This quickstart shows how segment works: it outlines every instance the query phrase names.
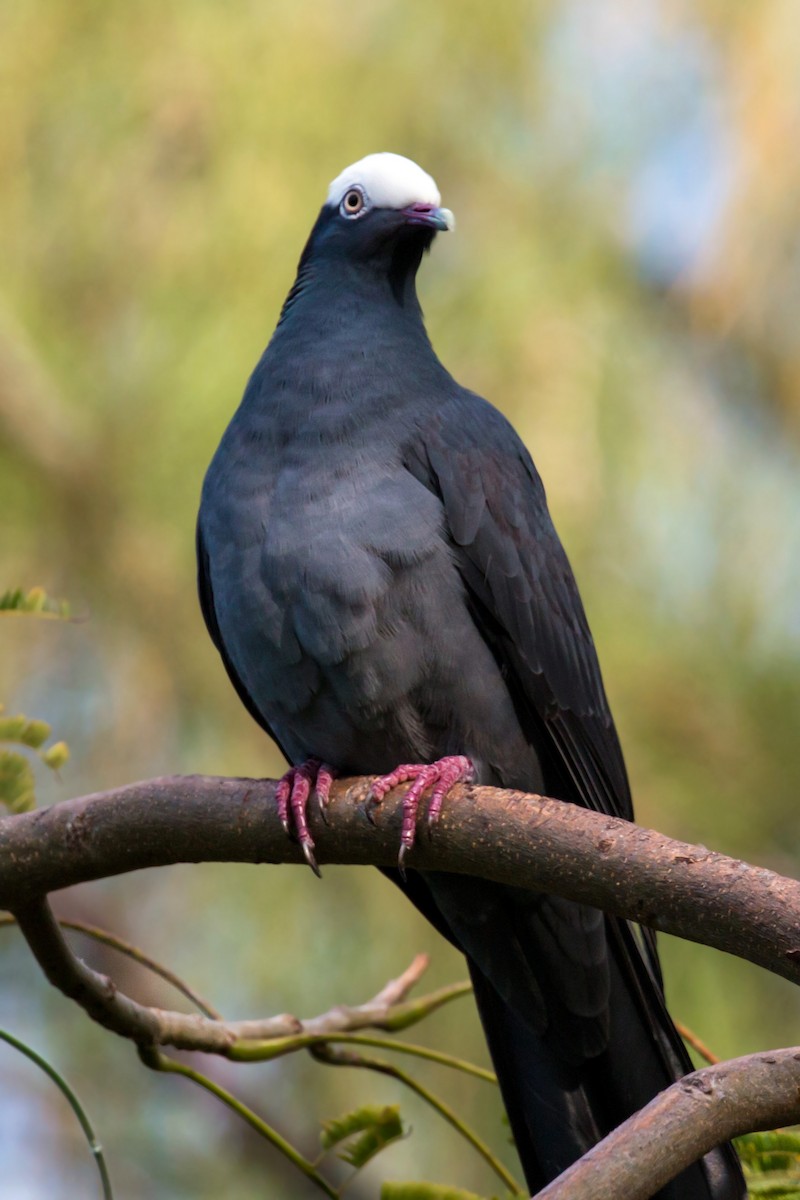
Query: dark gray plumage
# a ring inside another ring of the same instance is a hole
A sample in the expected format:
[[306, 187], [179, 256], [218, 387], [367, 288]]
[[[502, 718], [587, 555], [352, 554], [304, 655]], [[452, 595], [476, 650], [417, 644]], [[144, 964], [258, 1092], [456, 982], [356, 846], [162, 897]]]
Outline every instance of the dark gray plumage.
[[[207, 474], [198, 524], [199, 584], [203, 613], [232, 680], [245, 705], [295, 766], [316, 755], [344, 773], [389, 773], [398, 764], [466, 754], [482, 783], [547, 793], [616, 816], [633, 817], [626, 774], [585, 615], [569, 565], [548, 514], [544, 491], [530, 456], [509, 423], [487, 402], [458, 385], [438, 360], [427, 337], [415, 291], [416, 270], [437, 229], [446, 224], [432, 180], [407, 160], [373, 155], [338, 177], [312, 231], [274, 336], [256, 368]], [[480, 1011], [529, 1185], [535, 1191], [691, 1065], [664, 1007], [654, 939], [590, 908], [473, 879], [410, 871], [401, 884], [415, 903], [468, 958]], [[661, 1200], [731, 1200], [745, 1193], [733, 1153], [726, 1146], [659, 1193]]]

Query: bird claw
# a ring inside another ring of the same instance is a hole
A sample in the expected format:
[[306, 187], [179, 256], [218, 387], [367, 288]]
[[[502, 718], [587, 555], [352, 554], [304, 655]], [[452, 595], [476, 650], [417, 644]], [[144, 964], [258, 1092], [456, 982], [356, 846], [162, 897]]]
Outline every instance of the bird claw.
[[316, 876], [321, 879], [321, 872], [315, 858], [313, 851], [313, 841], [300, 841], [301, 849], [306, 862]]
[[439, 819], [444, 799], [451, 788], [458, 782], [471, 782], [474, 777], [474, 766], [466, 756], [446, 756], [431, 764], [402, 764], [373, 784], [368, 799], [366, 814], [371, 823], [375, 824], [373, 812], [390, 790], [402, 782], [412, 781], [402, 801], [401, 844], [398, 857], [398, 867], [401, 877], [405, 879], [405, 857], [414, 845], [418, 810], [421, 798], [426, 789], [433, 788], [427, 818], [427, 825], [430, 830]]
[[326, 809], [330, 798], [330, 787], [336, 775], [336, 769], [313, 757], [301, 764], [290, 768], [279, 781], [276, 787], [275, 796], [278, 815], [286, 832], [291, 833], [292, 825], [305, 860], [317, 876], [321, 875], [314, 853], [314, 842], [307, 825], [307, 807], [309, 797], [313, 787], [321, 814], [327, 823]]

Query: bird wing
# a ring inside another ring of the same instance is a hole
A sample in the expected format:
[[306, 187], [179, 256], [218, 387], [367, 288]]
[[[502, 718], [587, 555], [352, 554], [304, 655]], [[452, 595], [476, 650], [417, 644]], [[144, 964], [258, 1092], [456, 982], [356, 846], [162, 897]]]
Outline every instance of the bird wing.
[[[503, 671], [526, 735], [536, 750], [550, 794], [609, 815], [632, 820], [631, 796], [623, 757], [606, 698], [594, 645], [571, 568], [550, 519], [543, 487], [528, 452], [504, 417], [476, 395], [462, 391], [422, 421], [406, 452], [405, 467], [441, 499], [446, 531], [474, 620]], [[580, 938], [580, 908], [542, 896], [538, 923], [535, 896], [513, 899], [513, 889], [504, 889], [494, 902], [484, 894], [477, 934], [466, 947], [480, 1012], [529, 1185], [536, 1190], [598, 1137], [593, 1121], [605, 1132], [692, 1066], [666, 1010], [654, 933], [613, 917], [604, 921], [609, 992], [605, 992], [599, 976], [581, 971], [584, 950], [596, 964], [601, 939]], [[726, 1145], [662, 1190], [664, 1197], [740, 1198], [745, 1192], [733, 1151]], [[607, 1046], [595, 1058], [578, 1036], [571, 1044], [558, 1034], [563, 1017], [586, 1011], [579, 990], [584, 979], [592, 980], [607, 999]], [[517, 939], [516, 965], [523, 987], [528, 964], [536, 977], [527, 1004], [518, 1004], [514, 990], [503, 986], [502, 962], [509, 936]], [[536, 1025], [537, 991], [552, 990], [548, 1008], [556, 1039]], [[444, 876], [424, 877], [440, 909]], [[549, 924], [551, 939], [543, 938], [542, 923]]]
[[252, 717], [278, 746], [287, 761], [291, 760], [246, 687], [227, 652], [220, 629], [215, 607], [209, 562], [209, 557], [203, 534], [201, 521], [197, 520], [196, 543], [198, 574], [197, 578], [200, 607], [211, 638], [220, 655], [229, 677], [240, 699]]
[[[528, 452], [511, 425], [491, 404], [463, 389], [457, 397], [435, 411], [407, 452], [406, 467], [442, 500], [448, 534], [476, 624], [494, 652], [513, 697], [522, 726], [541, 760], [548, 793], [610, 816], [633, 820], [632, 799], [622, 752], [605, 693], [595, 647], [572, 570], [549, 515], [544, 488]], [[620, 922], [610, 926], [620, 959], [626, 960], [630, 986], [650, 997], [652, 981], [663, 987], [654, 931]], [[657, 1031], [667, 1016], [654, 1016], [653, 1033], [663, 1040]]]
[[545, 778], [559, 797], [614, 816], [632, 819], [632, 802], [622, 753], [606, 698], [594, 644], [571, 568], [549, 516], [544, 489], [530, 456], [512, 427], [496, 409], [472, 393], [465, 391], [435, 412], [407, 454], [406, 467], [441, 498], [455, 560], [465, 585], [473, 618], [503, 669], [525, 732], [545, 760]]

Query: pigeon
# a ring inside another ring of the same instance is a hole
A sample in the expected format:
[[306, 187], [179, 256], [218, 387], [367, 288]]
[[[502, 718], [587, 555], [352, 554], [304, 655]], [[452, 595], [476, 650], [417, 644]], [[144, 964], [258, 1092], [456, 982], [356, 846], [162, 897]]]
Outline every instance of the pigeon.
[[[527, 449], [499, 410], [455, 381], [431, 348], [416, 291], [416, 271], [437, 234], [455, 226], [431, 175], [402, 155], [377, 152], [347, 167], [330, 185], [274, 331], [209, 467], [204, 483], [197, 528], [199, 596], [208, 629], [243, 705], [280, 747], [289, 767], [277, 790], [277, 808], [316, 868], [305, 808], [314, 791], [323, 807], [335, 775], [377, 775], [373, 805], [396, 784], [405, 783], [399, 867], [387, 874], [467, 960], [479, 1012], [528, 1186], [536, 1192], [693, 1065], [665, 1007], [654, 935], [585, 905], [475, 878], [413, 869], [416, 814], [426, 792], [432, 822], [458, 780], [543, 794], [627, 820], [633, 816], [628, 780], [587, 620], [570, 566], [549, 515], [543, 485]], [[746, 1194], [736, 1154], [725, 1144], [658, 1191], [659, 1200], [734, 1200]]]

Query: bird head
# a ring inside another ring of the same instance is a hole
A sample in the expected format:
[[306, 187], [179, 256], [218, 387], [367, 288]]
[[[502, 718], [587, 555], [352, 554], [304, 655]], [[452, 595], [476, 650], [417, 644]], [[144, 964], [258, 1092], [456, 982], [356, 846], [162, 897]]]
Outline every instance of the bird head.
[[342, 230], [350, 229], [348, 236], [365, 244], [378, 242], [396, 237], [409, 230], [423, 238], [428, 244], [437, 231], [453, 230], [454, 226], [453, 214], [440, 206], [440, 194], [432, 177], [410, 159], [396, 154], [385, 152], [372, 154], [349, 166], [334, 179], [329, 188], [323, 212]]
[[453, 214], [440, 206], [440, 194], [432, 177], [410, 159], [393, 153], [383, 152], [369, 155], [346, 168], [330, 184], [327, 196], [309, 241], [309, 247], [316, 256], [344, 256], [351, 262], [361, 260], [393, 260], [399, 245], [418, 259], [424, 250], [428, 249], [437, 231], [453, 230], [455, 224]]
[[283, 310], [282, 319], [306, 289], [312, 278], [343, 281], [345, 277], [359, 290], [389, 285], [390, 293], [401, 306], [415, 306], [414, 276], [423, 255], [438, 231], [453, 230], [455, 222], [452, 212], [440, 206], [440, 194], [432, 177], [411, 160], [395, 153], [373, 153], [346, 168], [330, 184], [326, 198], [301, 257], [296, 281]]

